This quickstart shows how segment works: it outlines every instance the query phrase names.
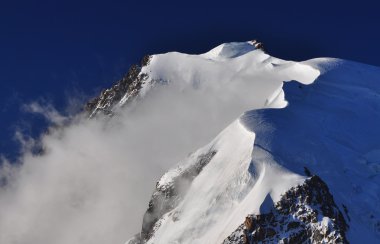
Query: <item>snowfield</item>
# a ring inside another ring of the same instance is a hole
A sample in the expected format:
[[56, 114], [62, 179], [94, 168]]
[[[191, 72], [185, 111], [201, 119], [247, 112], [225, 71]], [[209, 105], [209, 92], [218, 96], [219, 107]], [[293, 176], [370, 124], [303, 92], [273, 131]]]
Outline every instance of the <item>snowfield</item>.
[[[353, 243], [363, 242], [372, 243], [380, 241], [380, 179], [379, 175], [380, 101], [380, 68], [343, 60], [323, 58], [299, 62], [284, 61], [270, 56], [248, 43], [225, 43], [202, 55], [189, 55], [178, 53], [170, 53], [153, 56], [151, 63], [143, 69], [151, 78], [177, 87], [180, 92], [187, 92], [191, 88], [208, 96], [226, 112], [246, 113], [220, 133], [211, 143], [199, 150], [187, 160], [188, 165], [195, 162], [193, 158], [213, 149], [217, 153], [192, 182], [184, 197], [176, 207], [164, 215], [156, 224], [154, 233], [147, 243], [220, 243], [240, 225], [248, 214], [260, 214], [265, 208], [264, 200], [269, 196], [275, 202], [291, 187], [302, 183], [305, 178], [305, 167], [314, 174], [318, 175], [327, 183], [342, 213], [344, 206], [348, 209], [345, 218], [350, 227], [347, 236], [348, 240]], [[165, 185], [175, 168], [162, 177], [159, 184]], [[145, 95], [149, 89], [149, 81], [143, 89]], [[328, 223], [329, 219], [324, 218], [322, 223]]]
[[[253, 143], [255, 134], [245, 128], [243, 124], [238, 119], [225, 130], [210, 144], [194, 154], [199, 155], [211, 150], [216, 150], [216, 154], [209, 163], [193, 181], [184, 199], [176, 209], [166, 215], [150, 243], [170, 243], [176, 240], [180, 243], [220, 243], [239, 226], [248, 213], [260, 213], [260, 207], [269, 193], [272, 200], [277, 202], [282, 194], [293, 186], [303, 182], [304, 177], [290, 172], [276, 163], [271, 154], [259, 149], [253, 154]], [[158, 184], [165, 184], [166, 175]], [[173, 219], [173, 212], [177, 216]]]

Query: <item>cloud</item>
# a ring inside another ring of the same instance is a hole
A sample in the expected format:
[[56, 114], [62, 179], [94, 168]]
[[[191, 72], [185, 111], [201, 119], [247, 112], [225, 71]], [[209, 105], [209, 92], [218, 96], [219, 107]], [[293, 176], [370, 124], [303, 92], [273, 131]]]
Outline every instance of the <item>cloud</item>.
[[[32, 103], [24, 108], [28, 111], [41, 114], [53, 124], [49, 131], [38, 139], [26, 140], [20, 133], [18, 136], [21, 142], [26, 145], [37, 143], [43, 150], [43, 154], [37, 155], [33, 153], [32, 146], [26, 146], [15, 167], [3, 159], [1, 173], [2, 181], [7, 183], [0, 188], [0, 243], [57, 244], [78, 243], [87, 244], [122, 243], [140, 231], [142, 219], [156, 182], [165, 171], [193, 151], [209, 142], [213, 138], [225, 127], [246, 110], [262, 107], [273, 94], [282, 88], [282, 79], [278, 76], [271, 76], [268, 72], [253, 74], [251, 69], [249, 76], [241, 72], [236, 75], [227, 73], [228, 69], [224, 69], [224, 73], [217, 71], [218, 76], [205, 77], [198, 75], [197, 85], [185, 83], [172, 83], [154, 88], [146, 97], [121, 109], [111, 118], [100, 116], [94, 119], [88, 119], [85, 115], [65, 116], [59, 113], [50, 104]], [[215, 78], [219, 82], [203, 83]]]
[[[201, 91], [180, 92], [176, 87], [165, 86], [157, 89], [144, 99], [121, 110], [112, 119], [105, 117], [89, 119], [83, 115], [66, 117], [56, 111], [52, 106], [33, 103], [28, 106], [29, 111], [42, 114], [54, 125], [39, 139], [30, 139], [18, 132], [17, 136], [24, 147], [24, 152], [18, 161], [22, 163], [13, 168], [9, 163], [3, 163], [2, 173], [8, 184], [0, 189], [0, 228], [2, 233], [0, 243], [33, 243], [37, 244], [89, 243], [93, 244], [114, 243], [121, 243], [140, 231], [142, 218], [157, 180], [167, 169], [210, 140], [226, 125], [239, 115], [239, 110], [231, 114], [218, 106], [219, 101], [207, 96]], [[44, 152], [41, 156], [33, 154], [32, 149], [37, 142]]]
[[23, 106], [24, 111], [28, 112], [33, 113], [39, 114], [46, 118], [48, 121], [55, 125], [61, 126], [70, 119], [60, 114], [53, 106], [49, 104], [43, 105], [40, 103], [36, 102], [32, 102], [32, 103]]

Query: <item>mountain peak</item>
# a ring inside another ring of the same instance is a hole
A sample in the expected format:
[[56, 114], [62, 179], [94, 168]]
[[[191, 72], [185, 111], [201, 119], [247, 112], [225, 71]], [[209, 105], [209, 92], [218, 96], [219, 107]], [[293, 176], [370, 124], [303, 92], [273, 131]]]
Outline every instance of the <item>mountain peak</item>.
[[[102, 91], [100, 95], [89, 102], [86, 107], [91, 118], [100, 112], [104, 114], [112, 115], [117, 109], [134, 100], [143, 97], [153, 88], [160, 84], [170, 84], [181, 90], [196, 90], [200, 91], [209, 90], [215, 91], [222, 88], [227, 89], [225, 98], [234, 99], [228, 91], [230, 86], [240, 85], [251, 87], [241, 88], [233, 87], [243, 96], [250, 96], [246, 93], [251, 89], [261, 90], [264, 94], [259, 94], [247, 108], [287, 106], [283, 98], [280, 85], [285, 80], [296, 80], [304, 84], [313, 82], [320, 73], [319, 70], [306, 63], [287, 61], [272, 57], [262, 51], [262, 43], [254, 41], [224, 43], [203, 54], [191, 55], [175, 52], [145, 56], [140, 65], [133, 65], [125, 76], [112, 87]], [[263, 82], [268, 78], [257, 79], [261, 72], [275, 70], [279, 72], [269, 72], [270, 80], [276, 80], [276, 82]], [[273, 87], [268, 90], [269, 86], [276, 86], [275, 92], [272, 91]], [[249, 77], [255, 82], [247, 82]], [[265, 94], [267, 89], [271, 94]], [[240, 110], [241, 114], [246, 110]]]
[[[276, 219], [283, 222], [290, 231], [270, 230], [264, 226], [251, 229], [248, 236], [265, 241], [284, 239], [289, 233], [307, 242], [324, 240], [328, 243], [379, 239], [380, 210], [376, 203], [380, 201], [379, 186], [378, 144], [380, 116], [378, 91], [380, 72], [378, 68], [347, 61], [326, 58], [309, 60], [301, 62], [288, 61], [273, 57], [260, 50], [261, 44], [251, 41], [224, 43], [203, 54], [193, 55], [174, 52], [149, 56], [143, 64], [132, 69], [124, 80], [106, 92], [94, 103], [95, 115], [100, 108], [115, 114], [124, 106], [133, 103], [135, 110], [149, 111], [166, 122], [174, 120], [184, 131], [195, 123], [199, 127], [185, 138], [198, 139], [198, 150], [186, 157], [166, 173], [158, 182], [143, 219], [142, 231], [129, 243], [223, 243], [242, 243], [242, 239], [235, 236], [243, 230], [236, 231], [248, 216], [256, 221], [278, 210], [278, 203], [303, 200], [290, 214], [279, 214]], [[304, 193], [313, 200], [320, 198], [327, 201], [311, 201], [311, 207], [305, 199], [298, 198]], [[304, 209], [306, 220], [301, 219]], [[310, 174], [317, 175], [308, 180]], [[315, 187], [314, 182], [324, 190]], [[306, 167], [309, 173], [303, 173]]]
[[224, 43], [212, 49], [204, 54], [200, 55], [202, 56], [209, 59], [216, 60], [220, 60], [234, 58], [241, 56], [247, 53], [255, 50], [262, 49], [263, 45], [255, 40], [251, 41], [245, 42], [236, 42]]

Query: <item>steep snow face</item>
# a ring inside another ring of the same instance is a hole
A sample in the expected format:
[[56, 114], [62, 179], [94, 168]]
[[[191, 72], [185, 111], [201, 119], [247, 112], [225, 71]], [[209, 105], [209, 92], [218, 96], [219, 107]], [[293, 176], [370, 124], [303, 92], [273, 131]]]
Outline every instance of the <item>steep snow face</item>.
[[[37, 156], [27, 153], [20, 159], [23, 163], [9, 186], [1, 190], [0, 205], [5, 207], [0, 209], [0, 228], [6, 235], [0, 234], [0, 243], [77, 243], [79, 239], [87, 243], [98, 243], [117, 242], [140, 231], [142, 219], [155, 182], [168, 168], [184, 158], [189, 153], [211, 141], [217, 134], [249, 108], [280, 108], [286, 105], [282, 88], [284, 80], [299, 80], [304, 83], [309, 83], [320, 74], [318, 70], [308, 65], [276, 59], [255, 48], [249, 43], [224, 44], [223, 50], [212, 56], [171, 53], [150, 56], [142, 62], [142, 67], [134, 67], [119, 83], [103, 92], [100, 98], [93, 101], [88, 108], [115, 114], [111, 119], [94, 116], [95, 119], [80, 118], [68, 127], [58, 129], [42, 137], [41, 144], [44, 154]], [[246, 170], [253, 141], [246, 140], [247, 146], [236, 150], [245, 155], [243, 159], [235, 152], [230, 167], [243, 169], [230, 171], [236, 175]], [[228, 147], [217, 144], [222, 150], [214, 155], [213, 162], [209, 162], [201, 172], [211, 172], [206, 169], [223, 158], [217, 155], [229, 156], [223, 152]], [[242, 193], [227, 191], [232, 185], [226, 183], [215, 189], [215, 196]], [[232, 210], [223, 206], [221, 200], [212, 211]], [[188, 189], [193, 195], [196, 190], [198, 179], [194, 180]], [[236, 125], [236, 141], [246, 133]], [[217, 216], [210, 213], [205, 221], [212, 224]], [[181, 205], [190, 222], [189, 208]], [[232, 204], [237, 197], [233, 196], [225, 204]], [[200, 236], [200, 238], [218, 238], [215, 233], [211, 236]], [[226, 226], [226, 233], [237, 227]], [[236, 189], [245, 189], [245, 184], [240, 184]], [[250, 174], [246, 173], [245, 182], [251, 178]], [[227, 174], [228, 181], [233, 180], [231, 175]], [[229, 165], [226, 159], [221, 165]], [[225, 144], [230, 139], [222, 139]], [[222, 215], [226, 220], [230, 215]], [[252, 177], [252, 183], [257, 179]], [[201, 216], [199, 211], [195, 216]], [[227, 134], [233, 136], [233, 132]]]
[[[303, 182], [304, 177], [291, 172], [277, 163], [272, 154], [258, 147], [253, 154], [255, 133], [249, 128], [252, 122], [243, 118], [237, 120], [221, 133], [216, 139], [184, 161], [188, 164], [196, 163], [194, 159], [210, 151], [217, 152], [187, 189], [181, 202], [161, 218], [154, 227], [154, 235], [148, 242], [155, 243], [214, 243], [221, 242], [238, 226], [248, 213], [259, 213], [263, 210], [262, 203], [268, 198], [278, 202], [282, 193], [293, 186]], [[140, 108], [149, 103], [149, 99], [154, 96], [158, 89], [157, 84], [165, 85], [168, 97], [172, 93], [183, 93], [183, 99], [169, 103], [191, 103], [182, 106], [187, 108], [195, 106], [197, 110], [214, 117], [206, 116], [213, 124], [210, 128], [222, 128], [221, 123], [238, 117], [242, 112], [253, 109], [274, 108], [283, 108], [287, 105], [282, 88], [284, 81], [297, 80], [302, 84], [311, 84], [321, 72], [307, 64], [281, 60], [272, 57], [248, 43], [223, 44], [202, 55], [189, 55], [178, 53], [170, 53], [152, 56], [149, 64], [140, 70], [150, 78], [142, 85], [140, 96], [146, 98], [141, 101]], [[158, 183], [158, 187], [172, 184], [173, 180], [181, 171], [176, 168], [164, 175]], [[162, 111], [171, 106], [163, 106]], [[181, 163], [179, 169], [186, 167]]]
[[[168, 143], [161, 143], [158, 147], [157, 154], [166, 155], [172, 166], [188, 153], [197, 149], [209, 142], [221, 131], [244, 112], [248, 110], [262, 108], [281, 108], [287, 105], [282, 88], [284, 81], [296, 80], [305, 84], [311, 83], [319, 74], [318, 70], [306, 64], [283, 60], [272, 57], [255, 47], [253, 42], [243, 42], [241, 43], [229, 43], [223, 44], [204, 54], [196, 55], [191, 55], [173, 52], [151, 56], [143, 61], [138, 75], [133, 68], [126, 78], [126, 82], [121, 82], [118, 88], [131, 84], [124, 90], [128, 90], [120, 100], [118, 96], [112, 96], [119, 101], [109, 101], [105, 99], [104, 104], [116, 104], [116, 107], [108, 108], [99, 107], [120, 115], [121, 119], [131, 124], [137, 123], [145, 127], [144, 134], [155, 134], [158, 129], [169, 136], [162, 138]], [[178, 148], [175, 157], [169, 154], [173, 147]], [[175, 138], [170, 137], [174, 127], [183, 129], [175, 131]], [[161, 147], [167, 145], [166, 149]]]
[[319, 74], [318, 70], [305, 64], [282, 60], [271, 57], [247, 42], [248, 43], [231, 43], [223, 44], [202, 55], [189, 55], [175, 52], [158, 55], [154, 55], [151, 60], [149, 65], [143, 67], [142, 72], [149, 75], [150, 79], [142, 86], [141, 95], [144, 95], [157, 80], [163, 83], [168, 83], [173, 86], [179, 91], [188, 91], [189, 87], [206, 96], [211, 96], [221, 107], [236, 104], [236, 100], [241, 100], [240, 105], [239, 113], [254, 108], [273, 107], [277, 108], [284, 107], [286, 103], [283, 98], [282, 87], [283, 81], [290, 80], [296, 80], [304, 84], [308, 84], [314, 81]]
[[[175, 53], [154, 56], [151, 64], [146, 69], [152, 79], [167, 82], [179, 81], [176, 88], [184, 92], [186, 86], [192, 87], [196, 90], [210, 94], [228, 111], [235, 108], [228, 105], [241, 98], [249, 98], [239, 104], [239, 111], [250, 110], [233, 123], [208, 145], [194, 154], [199, 155], [211, 150], [216, 151], [215, 155], [192, 182], [181, 202], [161, 218], [154, 227], [154, 234], [147, 243], [220, 243], [240, 225], [248, 214], [266, 213], [271, 201], [279, 201], [283, 193], [293, 186], [301, 184], [305, 178], [305, 168], [325, 180], [340, 210], [345, 213], [345, 217], [349, 227], [347, 234], [348, 240], [354, 242], [364, 241], [370, 243], [379, 242], [380, 210], [379, 206], [380, 198], [379, 158], [380, 116], [380, 70], [375, 67], [334, 59], [315, 59], [299, 63], [283, 61], [269, 56], [261, 51], [242, 44], [224, 44], [203, 55], [186, 55]], [[170, 182], [172, 170], [161, 179], [160, 184]], [[284, 94], [282, 81], [299, 80], [286, 84]], [[190, 164], [195, 162], [189, 159], [184, 161]], [[147, 84], [145, 89], [150, 90]]]
[[[271, 155], [263, 151], [258, 152], [252, 157], [254, 133], [246, 128], [238, 119], [233, 123], [208, 145], [196, 152], [190, 159], [203, 154], [209, 151], [216, 151], [215, 155], [207, 165], [193, 181], [183, 200], [176, 208], [165, 215], [156, 225], [156, 231], [148, 243], [220, 243], [241, 224], [242, 219], [249, 213], [260, 213], [260, 207], [268, 195], [275, 201], [279, 200], [282, 193], [303, 181], [304, 177], [292, 173], [275, 163]], [[163, 176], [157, 185], [164, 185], [175, 175], [175, 170]], [[194, 163], [189, 159], [188, 164]]]
[[[347, 236], [348, 240], [354, 243], [360, 242], [375, 243], [380, 241], [380, 178], [378, 149], [380, 148], [380, 68], [348, 61], [325, 59], [314, 59], [306, 62], [319, 69], [322, 73], [313, 85], [307, 86], [300, 86], [295, 83], [286, 84], [284, 89], [290, 106], [280, 110], [263, 110], [250, 115], [259, 119], [266, 126], [254, 125], [250, 128], [255, 131], [257, 144], [274, 154], [286, 168], [301, 175], [304, 167], [308, 168], [312, 174], [317, 174], [327, 183], [338, 206], [342, 209], [347, 208], [346, 220], [350, 227]], [[268, 131], [268, 127], [276, 129]]]

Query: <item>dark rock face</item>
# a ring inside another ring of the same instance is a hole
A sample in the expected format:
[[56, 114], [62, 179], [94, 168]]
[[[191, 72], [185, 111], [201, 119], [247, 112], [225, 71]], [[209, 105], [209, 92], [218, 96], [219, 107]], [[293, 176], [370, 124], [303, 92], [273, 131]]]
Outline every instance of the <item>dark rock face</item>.
[[[211, 160], [215, 155], [217, 151], [210, 151], [207, 153], [199, 156], [193, 164], [186, 168], [182, 169], [180, 173], [169, 181], [161, 185], [157, 182], [156, 188], [149, 203], [149, 207], [144, 216], [141, 234], [142, 243], [148, 240], [154, 233], [155, 227], [159, 225], [159, 221], [163, 215], [174, 209], [187, 192], [188, 188], [193, 180]], [[175, 220], [177, 214], [173, 214], [172, 218]]]
[[270, 213], [257, 215], [251, 215], [247, 216], [245, 222], [236, 229], [223, 243], [228, 244], [272, 243], [348, 243], [345, 234], [348, 227], [342, 214], [333, 199], [326, 184], [317, 176], [313, 176], [306, 180], [302, 185], [292, 188], [283, 195], [280, 201], [275, 204], [274, 208]]
[[149, 64], [151, 57], [147, 55], [143, 58], [141, 62], [141, 66], [137, 65], [133, 65], [129, 70], [125, 76], [109, 89], [103, 90], [99, 96], [95, 98], [90, 101], [85, 105], [85, 109], [90, 115], [90, 117], [93, 117], [100, 112], [107, 115], [112, 115], [113, 111], [112, 110], [115, 104], [119, 102], [125, 95], [129, 100], [137, 96], [140, 90], [143, 83], [147, 78], [147, 74], [141, 73], [141, 68]]

